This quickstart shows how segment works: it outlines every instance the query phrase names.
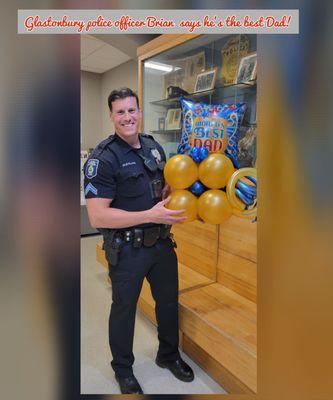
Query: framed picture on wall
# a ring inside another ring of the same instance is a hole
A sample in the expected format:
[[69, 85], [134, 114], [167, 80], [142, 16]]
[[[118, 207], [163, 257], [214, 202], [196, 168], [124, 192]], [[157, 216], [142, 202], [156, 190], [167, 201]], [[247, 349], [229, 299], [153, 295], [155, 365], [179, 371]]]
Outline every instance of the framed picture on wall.
[[240, 59], [248, 55], [249, 43], [249, 38], [245, 35], [231, 35], [231, 37], [224, 46], [221, 52], [222, 59], [221, 78], [223, 86], [231, 85], [235, 83], [237, 78], [237, 73], [239, 65]]
[[173, 123], [173, 129], [180, 129], [181, 115], [181, 110], [182, 109], [179, 108], [175, 109]]
[[216, 75], [217, 67], [212, 69], [204, 72], [197, 75], [194, 92], [199, 92], [213, 89], [215, 85]]
[[180, 129], [181, 115], [181, 109], [179, 108], [175, 109], [169, 109], [167, 113], [166, 120], [166, 124], [165, 129], [168, 130], [175, 130]]
[[186, 62], [185, 76], [184, 79], [183, 84], [183, 88], [190, 93], [194, 91], [196, 79], [197, 75], [205, 70], [205, 53], [204, 51], [196, 54], [192, 56], [187, 57]]
[[171, 72], [164, 75], [164, 88], [165, 98], [168, 98], [167, 88], [170, 86], [175, 86], [180, 88], [184, 90], [189, 93], [193, 93], [194, 89], [197, 75], [205, 70], [205, 51], [198, 52], [199, 53], [179, 59], [170, 60], [169, 63], [173, 66], [174, 70]]
[[164, 117], [160, 117], [159, 119], [158, 117], [158, 130], [162, 131], [165, 130], [165, 119]]
[[238, 70], [236, 83], [252, 83], [256, 80], [257, 66], [257, 53], [252, 53], [242, 58], [240, 62]]

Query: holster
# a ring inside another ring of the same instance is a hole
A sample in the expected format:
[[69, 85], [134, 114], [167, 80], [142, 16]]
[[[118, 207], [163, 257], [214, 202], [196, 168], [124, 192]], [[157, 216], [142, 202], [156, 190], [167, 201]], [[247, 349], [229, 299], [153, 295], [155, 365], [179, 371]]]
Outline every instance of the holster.
[[103, 245], [103, 250], [104, 248], [106, 258], [108, 262], [111, 266], [116, 266], [118, 263], [119, 254], [121, 250], [123, 243], [123, 242], [122, 238], [118, 235], [116, 230], [113, 230], [109, 229], [108, 232], [103, 233], [104, 242]]

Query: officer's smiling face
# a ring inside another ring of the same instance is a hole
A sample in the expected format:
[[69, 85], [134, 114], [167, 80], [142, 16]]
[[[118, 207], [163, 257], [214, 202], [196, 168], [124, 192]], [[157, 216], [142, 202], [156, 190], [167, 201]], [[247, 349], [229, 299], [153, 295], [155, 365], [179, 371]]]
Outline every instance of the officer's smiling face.
[[136, 140], [136, 136], [138, 132], [141, 115], [141, 111], [139, 110], [137, 102], [135, 97], [125, 97], [127, 98], [115, 100], [112, 104], [112, 110], [110, 114], [111, 119], [114, 124], [116, 133], [122, 138], [126, 141], [130, 143], [134, 140]]

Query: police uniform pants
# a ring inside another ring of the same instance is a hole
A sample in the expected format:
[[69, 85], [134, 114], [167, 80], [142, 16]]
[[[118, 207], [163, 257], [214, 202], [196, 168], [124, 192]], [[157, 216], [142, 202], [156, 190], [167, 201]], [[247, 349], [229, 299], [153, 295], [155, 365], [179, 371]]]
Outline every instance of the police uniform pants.
[[109, 341], [113, 359], [111, 363], [113, 369], [118, 376], [126, 377], [133, 374], [132, 367], [134, 362], [133, 343], [136, 307], [145, 276], [150, 284], [153, 297], [156, 303], [155, 310], [158, 327], [158, 335], [159, 343], [158, 356], [165, 360], [174, 360], [178, 358], [178, 277], [177, 258], [171, 239], [158, 239], [154, 246], [150, 247], [133, 248], [132, 243], [126, 243], [121, 250], [117, 266], [109, 265], [110, 277], [112, 281], [112, 302], [109, 323]]

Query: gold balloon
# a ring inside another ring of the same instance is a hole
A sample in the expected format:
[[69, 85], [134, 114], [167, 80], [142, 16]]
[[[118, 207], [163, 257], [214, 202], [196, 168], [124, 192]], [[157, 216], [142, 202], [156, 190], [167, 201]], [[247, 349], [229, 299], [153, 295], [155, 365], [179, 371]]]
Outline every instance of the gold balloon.
[[257, 179], [257, 171], [255, 168], [251, 168], [247, 167], [248, 168], [242, 168], [234, 172], [228, 182], [226, 191], [228, 200], [233, 210], [234, 215], [244, 218], [255, 218], [257, 215], [257, 204], [246, 209], [244, 204], [237, 198], [235, 190], [238, 180], [247, 176], [251, 176]]
[[184, 189], [190, 187], [198, 178], [198, 169], [196, 164], [189, 155], [185, 155], [177, 154], [169, 159], [166, 164], [164, 170], [164, 176], [167, 182], [172, 188], [177, 189]]
[[224, 222], [231, 217], [232, 213], [232, 208], [229, 203], [225, 192], [218, 190], [208, 190], [201, 195], [198, 200], [198, 213], [201, 219], [206, 222], [212, 224], [220, 224]]
[[208, 188], [215, 189], [224, 188], [234, 171], [233, 165], [230, 159], [226, 156], [222, 154], [218, 153], [212, 153], [204, 160], [200, 163], [199, 168], [199, 178], [202, 183]]
[[170, 194], [171, 198], [169, 202], [166, 206], [168, 209], [177, 210], [186, 210], [180, 216], [185, 216], [188, 218], [183, 222], [190, 222], [196, 219], [197, 215], [197, 198], [192, 193], [187, 190], [176, 190]]

